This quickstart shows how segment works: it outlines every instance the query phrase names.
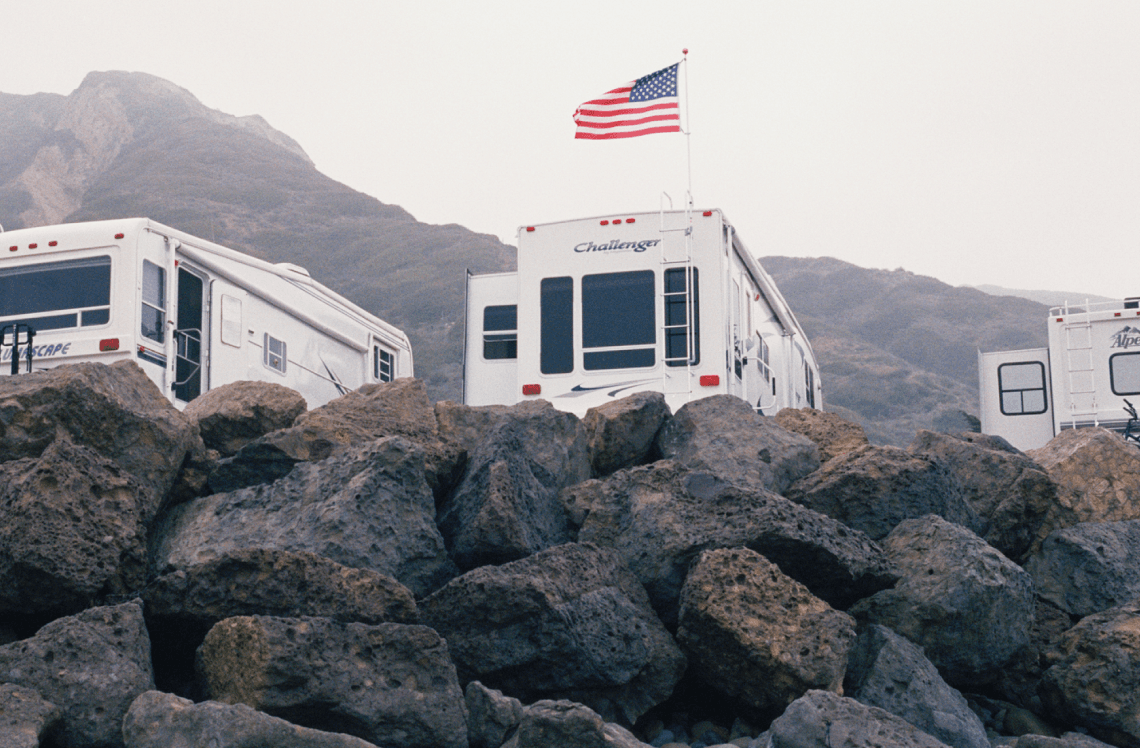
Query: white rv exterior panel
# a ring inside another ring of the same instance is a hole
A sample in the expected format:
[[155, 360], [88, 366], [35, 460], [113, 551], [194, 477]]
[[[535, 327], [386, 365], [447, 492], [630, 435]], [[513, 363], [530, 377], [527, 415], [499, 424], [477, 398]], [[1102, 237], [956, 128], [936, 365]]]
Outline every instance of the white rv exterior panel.
[[1051, 392], [1049, 350], [1045, 348], [985, 353], [979, 352], [979, 385], [981, 396], [980, 420], [983, 433], [1002, 437], [1019, 450], [1033, 449], [1043, 445], [1055, 436], [1054, 425], [1053, 398]]
[[[517, 275], [513, 273], [495, 273], [475, 276], [469, 274], [467, 279], [466, 318], [469, 322], [464, 354], [464, 403], [471, 405], [487, 405], [514, 402], [518, 392], [518, 355], [510, 356], [510, 342], [513, 335], [517, 352]], [[513, 329], [509, 325], [509, 311], [502, 308], [515, 306], [516, 325]]]

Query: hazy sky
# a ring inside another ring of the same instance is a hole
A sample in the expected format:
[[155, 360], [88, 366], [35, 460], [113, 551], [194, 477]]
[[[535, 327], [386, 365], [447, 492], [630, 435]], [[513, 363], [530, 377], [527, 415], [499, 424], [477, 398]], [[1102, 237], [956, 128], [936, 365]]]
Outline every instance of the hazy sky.
[[323, 173], [386, 203], [398, 204], [426, 223], [457, 223], [513, 243], [518, 225], [659, 208], [667, 192], [682, 207], [688, 180], [685, 135], [667, 134], [615, 141], [575, 141], [572, 115], [578, 103], [679, 60], [686, 46], [692, 189], [697, 207], [722, 207], [755, 255], [833, 256], [866, 267], [909, 270], [955, 284], [991, 284], [1108, 295], [1140, 295], [1140, 2], [1136, 0], [801, 0], [682, 3], [672, 2], [405, 1], [167, 0], [5, 0], [0, 93], [70, 93], [93, 69], [151, 72], [188, 90], [208, 106], [235, 115], [258, 114], [300, 143]]

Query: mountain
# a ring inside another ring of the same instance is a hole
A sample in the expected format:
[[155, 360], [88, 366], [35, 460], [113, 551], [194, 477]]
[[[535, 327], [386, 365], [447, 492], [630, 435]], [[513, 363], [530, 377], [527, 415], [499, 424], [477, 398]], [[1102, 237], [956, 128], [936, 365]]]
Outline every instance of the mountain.
[[[515, 248], [457, 225], [422, 224], [399, 206], [385, 204], [320, 174], [299, 144], [258, 117], [235, 117], [203, 106], [188, 90], [144, 73], [98, 72], [89, 74], [72, 94], [0, 95], [0, 224], [6, 228], [121, 217], [145, 216], [274, 262], [292, 262], [306, 267], [315, 278], [408, 333], [414, 347], [416, 371], [434, 399], [460, 399], [464, 267], [478, 273], [513, 269]], [[1046, 306], [1030, 300], [955, 287], [904, 271], [869, 270], [832, 259], [763, 258], [805, 329], [821, 361], [826, 406], [864, 425], [873, 442], [905, 444], [944, 410], [977, 413], [976, 351], [1043, 346]]]
[[994, 285], [982, 284], [971, 287], [991, 295], [1004, 296], [1015, 296], [1032, 300], [1048, 306], [1059, 306], [1067, 303], [1072, 304], [1082, 304], [1086, 302], [1100, 302], [1113, 300], [1108, 297], [1076, 292], [1010, 289]]

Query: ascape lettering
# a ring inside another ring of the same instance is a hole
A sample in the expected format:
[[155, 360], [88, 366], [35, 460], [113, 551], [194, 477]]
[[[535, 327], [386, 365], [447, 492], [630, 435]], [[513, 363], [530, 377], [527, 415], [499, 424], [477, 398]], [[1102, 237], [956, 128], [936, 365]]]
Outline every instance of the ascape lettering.
[[611, 251], [626, 251], [643, 252], [647, 249], [655, 246], [660, 243], [660, 239], [629, 242], [623, 242], [615, 239], [605, 244], [598, 245], [591, 241], [578, 244], [574, 248], [574, 252], [579, 253], [588, 252]]

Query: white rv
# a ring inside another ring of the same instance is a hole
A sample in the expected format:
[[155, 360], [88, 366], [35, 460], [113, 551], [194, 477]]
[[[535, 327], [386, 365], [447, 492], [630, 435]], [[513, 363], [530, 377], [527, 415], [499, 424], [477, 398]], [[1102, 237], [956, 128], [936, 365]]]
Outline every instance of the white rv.
[[762, 269], [719, 210], [624, 214], [522, 227], [518, 234], [518, 272], [467, 275], [463, 402], [470, 405], [513, 404], [526, 399], [546, 399], [560, 409], [582, 415], [590, 408], [641, 390], [661, 391], [673, 411], [693, 399], [725, 393], [741, 397], [767, 416], [784, 407], [823, 407], [818, 365], [809, 342], [771, 277]]
[[312, 280], [304, 269], [290, 264], [271, 264], [145, 219], [138, 218], [29, 228], [0, 234], [0, 372], [7, 375], [69, 363], [134, 360], [178, 408], [214, 386], [241, 380], [276, 382], [299, 391], [313, 408], [363, 384], [412, 375], [412, 353], [406, 335]]
[[1140, 398], [1140, 299], [1051, 307], [1048, 319], [1048, 346], [1044, 348], [986, 353], [979, 352], [980, 422], [983, 433], [1001, 436], [1022, 451], [1041, 447], [1063, 429], [1098, 425], [1112, 429], [1124, 429], [1129, 419], [1124, 409], [1126, 397]]

